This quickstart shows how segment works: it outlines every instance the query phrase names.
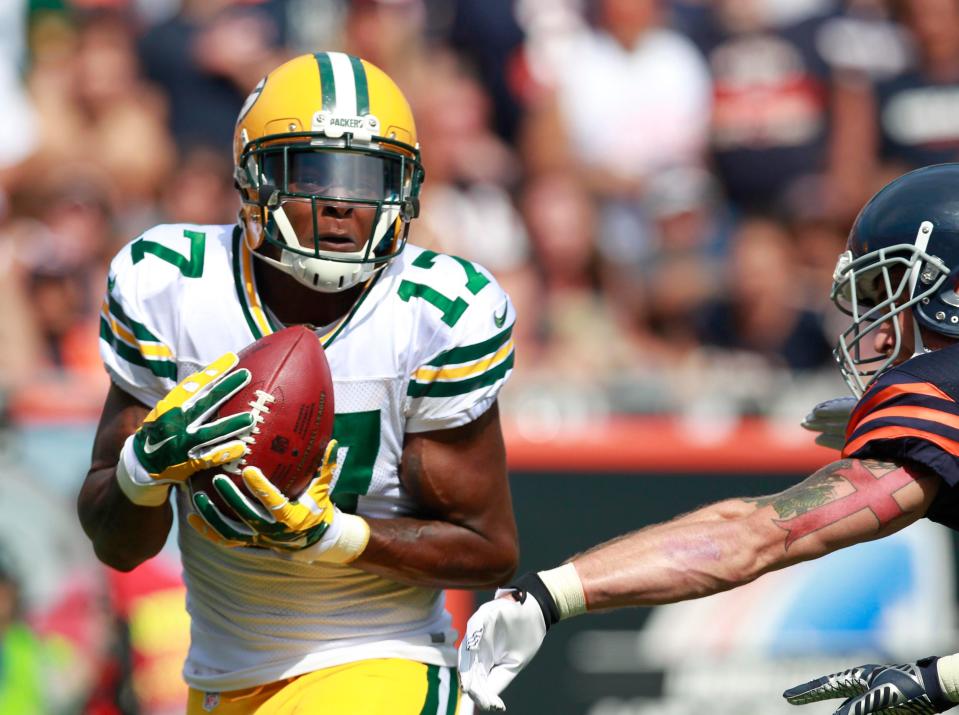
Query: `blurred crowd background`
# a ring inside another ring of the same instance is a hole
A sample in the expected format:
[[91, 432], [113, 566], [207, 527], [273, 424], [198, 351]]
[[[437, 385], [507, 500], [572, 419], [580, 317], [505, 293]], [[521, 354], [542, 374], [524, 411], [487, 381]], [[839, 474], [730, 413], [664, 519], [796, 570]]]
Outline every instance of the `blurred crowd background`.
[[[959, 0], [211, 0], [1, 0], [0, 5], [0, 307], [0, 411], [6, 424], [0, 456], [7, 469], [2, 502], [19, 505], [32, 500], [29, 474], [15, 488], [12, 473], [53, 472], [72, 450], [86, 460], [90, 442], [71, 448], [28, 426], [77, 421], [89, 436], [108, 383], [96, 352], [107, 262], [120, 246], [154, 224], [166, 222], [233, 223], [239, 203], [231, 181], [230, 145], [235, 117], [247, 93], [267, 71], [290, 56], [319, 49], [345, 50], [371, 60], [394, 78], [412, 102], [426, 170], [421, 218], [413, 226], [411, 242], [475, 260], [489, 268], [511, 293], [517, 308], [517, 369], [503, 399], [506, 417], [522, 432], [587, 415], [687, 415], [721, 421], [747, 416], [796, 419], [815, 401], [844, 392], [831, 352], [841, 319], [829, 301], [832, 270], [852, 220], [866, 198], [892, 177], [919, 165], [959, 159]], [[134, 697], [117, 692], [118, 672], [87, 674], [83, 683], [72, 660], [60, 702], [87, 712], [132, 712]], [[19, 618], [15, 572], [0, 559], [0, 633]], [[124, 607], [87, 599], [88, 622], [111, 622]], [[46, 523], [75, 520], [70, 503]], [[111, 638], [100, 650], [121, 648], [130, 638]], [[59, 490], [71, 497], [83, 472]], [[66, 526], [64, 553], [77, 550]], [[102, 680], [111, 694], [97, 705]]]
[[943, 0], [477, 0], [5, 0], [0, 21], [0, 269], [7, 315], [0, 344], [1, 386], [10, 410], [49, 404], [43, 382], [69, 380], [76, 409], [98, 409], [104, 378], [95, 350], [105, 263], [121, 244], [159, 222], [227, 223], [234, 221], [238, 201], [231, 184], [230, 138], [237, 110], [256, 80], [287, 57], [319, 48], [337, 48], [369, 58], [395, 78], [413, 104], [427, 173], [422, 214], [410, 240], [483, 263], [502, 280], [518, 305], [518, 368], [506, 404], [520, 414], [547, 385], [552, 400], [573, 400], [580, 409], [648, 414], [695, 410], [734, 414], [774, 414], [839, 388], [830, 352], [838, 326], [828, 296], [832, 269], [856, 210], [889, 177], [923, 164], [956, 159], [959, 145], [959, 3]]

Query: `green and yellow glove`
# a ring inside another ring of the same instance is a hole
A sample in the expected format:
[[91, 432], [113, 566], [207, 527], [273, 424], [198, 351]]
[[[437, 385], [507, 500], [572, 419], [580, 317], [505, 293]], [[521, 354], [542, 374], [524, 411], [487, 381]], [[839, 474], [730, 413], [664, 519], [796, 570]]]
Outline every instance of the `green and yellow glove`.
[[130, 501], [141, 506], [158, 506], [166, 502], [171, 484], [181, 483], [197, 471], [221, 465], [241, 458], [247, 451], [246, 444], [238, 437], [252, 428], [254, 422], [251, 412], [243, 412], [226, 416], [210, 421], [220, 406], [245, 386], [252, 377], [246, 368], [230, 372], [239, 360], [235, 353], [226, 353], [202, 370], [190, 375], [173, 388], [148, 414], [136, 432], [128, 437], [122, 449], [117, 469], [117, 478], [120, 488]]
[[250, 466], [243, 469], [242, 477], [247, 488], [257, 499], [255, 504], [228, 478], [221, 475], [213, 478], [213, 486], [238, 517], [238, 521], [223, 514], [203, 491], [194, 494], [193, 500], [196, 513], [188, 515], [188, 521], [202, 536], [224, 547], [257, 546], [272, 549], [294, 560], [314, 562], [349, 563], [361, 554], [369, 541], [369, 524], [360, 517], [341, 512], [330, 499], [330, 488], [336, 465], [337, 441], [331, 440], [327, 446], [318, 474], [299, 498], [291, 500], [266, 478], [258, 467]]

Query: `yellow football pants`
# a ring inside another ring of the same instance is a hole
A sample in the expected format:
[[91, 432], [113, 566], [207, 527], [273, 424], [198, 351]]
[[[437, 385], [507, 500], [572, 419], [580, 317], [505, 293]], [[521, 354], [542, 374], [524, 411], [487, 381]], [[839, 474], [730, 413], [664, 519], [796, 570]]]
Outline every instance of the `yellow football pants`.
[[456, 715], [459, 696], [458, 677], [455, 669], [399, 659], [371, 659], [318, 670], [282, 681], [243, 690], [214, 693], [190, 689], [187, 715], [310, 715], [316, 713], [327, 715]]

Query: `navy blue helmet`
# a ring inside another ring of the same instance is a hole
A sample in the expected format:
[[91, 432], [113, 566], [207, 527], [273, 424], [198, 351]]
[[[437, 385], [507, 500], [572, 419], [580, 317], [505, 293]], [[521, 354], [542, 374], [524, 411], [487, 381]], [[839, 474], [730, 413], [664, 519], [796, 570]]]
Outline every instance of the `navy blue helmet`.
[[[905, 174], [890, 182], [870, 199], [860, 212], [850, 233], [846, 251], [840, 256], [834, 274], [832, 298], [838, 307], [853, 318], [852, 325], [841, 334], [835, 354], [846, 382], [860, 396], [875, 376], [894, 364], [904, 349], [915, 353], [926, 352], [919, 327], [952, 338], [959, 338], [959, 295], [956, 290], [959, 279], [959, 162], [925, 167]], [[895, 342], [892, 354], [878, 354], [867, 340], [883, 323], [891, 326]], [[903, 345], [898, 315], [910, 308], [915, 337], [912, 345]]]

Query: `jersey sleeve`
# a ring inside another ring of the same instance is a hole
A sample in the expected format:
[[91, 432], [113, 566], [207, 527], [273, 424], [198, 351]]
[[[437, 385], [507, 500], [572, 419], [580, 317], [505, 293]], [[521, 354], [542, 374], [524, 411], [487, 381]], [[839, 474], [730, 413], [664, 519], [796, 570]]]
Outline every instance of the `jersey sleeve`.
[[[490, 408], [512, 372], [514, 361], [513, 327], [515, 320], [515, 310], [507, 294], [485, 269], [462, 259], [434, 254], [434, 261], [447, 263], [440, 282], [432, 289], [449, 296], [456, 295], [464, 309], [451, 321], [452, 310], [440, 311], [424, 306], [430, 317], [407, 384], [406, 432], [419, 432], [453, 428], [472, 422]], [[436, 269], [430, 271], [435, 282]], [[464, 269], [469, 280], [463, 281]]]
[[175, 345], [172, 337], [176, 334], [177, 307], [172, 297], [174, 291], [171, 284], [175, 276], [162, 261], [143, 262], [143, 250], [137, 250], [137, 242], [146, 240], [156, 246], [164, 237], [160, 226], [125, 246], [111, 262], [105, 295], [100, 312], [100, 354], [107, 371], [116, 385], [148, 406], [152, 406], [176, 385], [177, 379]]
[[865, 394], [851, 415], [846, 434], [846, 443], [842, 452], [843, 457], [863, 459], [870, 458], [896, 462], [917, 464], [936, 474], [951, 487], [959, 484], [959, 404], [945, 391], [931, 381], [897, 370], [893, 370], [879, 378]]

